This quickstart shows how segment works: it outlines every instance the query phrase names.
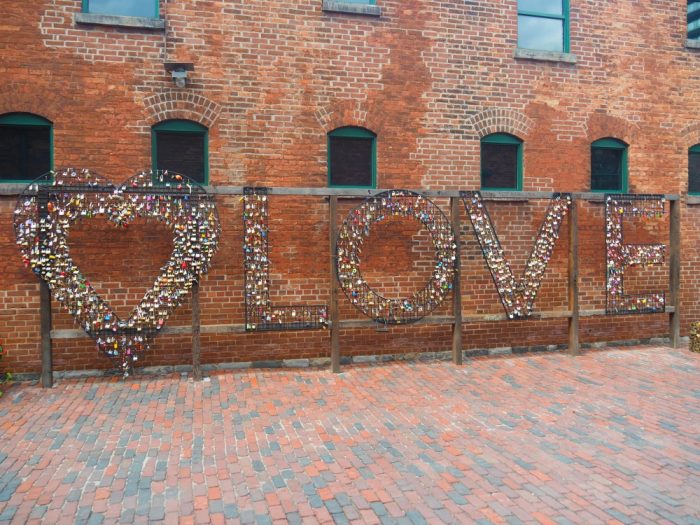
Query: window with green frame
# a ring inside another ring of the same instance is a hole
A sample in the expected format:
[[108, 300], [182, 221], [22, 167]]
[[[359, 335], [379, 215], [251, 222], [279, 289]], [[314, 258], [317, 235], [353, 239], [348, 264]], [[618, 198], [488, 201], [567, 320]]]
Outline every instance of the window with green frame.
[[88, 13], [106, 15], [126, 16], [148, 18], [159, 18], [159, 0], [82, 0], [83, 13]]
[[524, 49], [569, 53], [569, 0], [518, 0], [518, 47]]
[[512, 135], [504, 133], [494, 133], [481, 138], [481, 189], [488, 190], [522, 190], [522, 174], [523, 168], [522, 153], [523, 141]]
[[688, 149], [688, 192], [696, 195], [700, 195], [700, 144], [697, 144]]
[[27, 113], [10, 113], [0, 115], [0, 182], [27, 182], [47, 173], [53, 168], [53, 140], [52, 125], [50, 121], [36, 115]]
[[342, 3], [347, 4], [359, 4], [372, 5], [376, 5], [376, 0], [338, 0]]
[[688, 0], [687, 11], [687, 37], [690, 39], [700, 39], [700, 0]]
[[207, 128], [195, 122], [186, 120], [167, 120], [152, 126], [152, 166], [154, 170], [166, 170], [180, 173], [203, 185], [208, 184], [208, 132]]
[[627, 192], [628, 186], [628, 145], [622, 141], [614, 138], [604, 138], [595, 141], [591, 145], [591, 190], [596, 191], [614, 191], [623, 193]]
[[327, 141], [328, 161], [328, 186], [333, 187], [376, 188], [376, 135], [367, 129], [356, 127], [342, 127], [328, 133]]

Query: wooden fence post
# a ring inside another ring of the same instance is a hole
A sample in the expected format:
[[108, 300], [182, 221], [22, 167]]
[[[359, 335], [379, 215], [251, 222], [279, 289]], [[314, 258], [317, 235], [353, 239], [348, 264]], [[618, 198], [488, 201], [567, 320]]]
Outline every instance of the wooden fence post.
[[202, 377], [201, 366], [201, 321], [200, 296], [200, 287], [199, 282], [194, 282], [191, 291], [192, 296], [191, 300], [192, 308], [192, 373], [194, 381], [201, 381]]
[[[52, 322], [51, 301], [51, 292], [47, 283], [42, 279], [40, 282], [40, 325], [41, 347], [41, 362], [42, 366], [41, 379], [42, 388], [50, 388], [53, 386], [53, 367], [51, 335]], [[39, 185], [37, 199], [39, 219], [42, 220], [48, 216], [48, 208], [49, 194], [47, 185]], [[39, 234], [43, 238], [46, 234], [41, 226]]]
[[337, 206], [338, 200], [337, 196], [329, 196], [329, 224], [330, 278], [330, 310], [329, 314], [330, 328], [331, 364], [331, 369], [333, 373], [340, 373], [339, 319], [338, 298], [337, 270], [336, 265], [336, 240], [337, 218]]
[[579, 242], [578, 235], [578, 204], [576, 199], [572, 199], [568, 224], [569, 243], [568, 266], [568, 305], [571, 315], [568, 320], [568, 339], [569, 353], [573, 356], [578, 355], [580, 350], [579, 333], [579, 269], [578, 246]]
[[462, 308], [461, 285], [461, 259], [460, 255], [461, 249], [460, 200], [458, 197], [450, 197], [451, 219], [456, 247], [455, 274], [453, 281], [453, 315], [454, 317], [453, 330], [452, 351], [453, 363], [460, 366], [463, 362], [462, 341]]
[[52, 316], [51, 307], [51, 294], [49, 286], [45, 281], [40, 280], [40, 321], [41, 343], [41, 362], [42, 366], [41, 379], [42, 388], [50, 388], [53, 386], [53, 365], [51, 335]]
[[670, 277], [669, 281], [671, 296], [671, 304], [675, 310], [670, 315], [670, 334], [671, 344], [673, 348], [680, 348], [680, 282], [681, 262], [680, 258], [681, 254], [681, 223], [680, 208], [681, 202], [679, 198], [678, 200], [670, 200]]

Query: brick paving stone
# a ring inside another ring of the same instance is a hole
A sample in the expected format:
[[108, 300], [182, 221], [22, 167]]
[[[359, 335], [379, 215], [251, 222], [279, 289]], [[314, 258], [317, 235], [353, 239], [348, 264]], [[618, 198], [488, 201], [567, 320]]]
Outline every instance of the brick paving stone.
[[700, 523], [700, 357], [685, 350], [646, 346], [590, 352], [576, 358], [556, 354], [468, 360], [461, 368], [445, 362], [408, 362], [346, 366], [338, 376], [321, 369], [253, 369], [212, 374], [210, 382], [196, 383], [179, 376], [133, 378], [127, 381], [94, 378], [62, 380], [50, 391], [28, 383], [13, 386], [0, 401], [0, 524], [53, 523], [120, 524], [169, 523], [392, 523], [421, 524], [445, 522], [531, 524]]

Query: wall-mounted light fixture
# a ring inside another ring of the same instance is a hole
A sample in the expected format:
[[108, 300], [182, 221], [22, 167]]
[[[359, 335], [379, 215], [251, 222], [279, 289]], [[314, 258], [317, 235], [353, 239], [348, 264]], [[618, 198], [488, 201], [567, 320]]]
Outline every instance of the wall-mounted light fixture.
[[166, 72], [170, 72], [173, 79], [177, 87], [182, 88], [186, 87], [186, 83], [188, 76], [188, 71], [194, 71], [194, 67], [193, 63], [173, 62], [167, 62], [164, 64]]

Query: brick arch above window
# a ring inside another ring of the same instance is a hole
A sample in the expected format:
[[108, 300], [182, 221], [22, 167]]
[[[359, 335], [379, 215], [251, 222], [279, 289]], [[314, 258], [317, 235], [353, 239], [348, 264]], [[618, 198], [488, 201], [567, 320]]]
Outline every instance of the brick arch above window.
[[201, 95], [189, 92], [165, 92], [146, 97], [143, 101], [147, 116], [147, 125], [152, 126], [162, 121], [173, 120], [186, 120], [198, 123], [210, 129], [218, 118], [222, 109], [220, 104]]
[[53, 122], [55, 117], [65, 105], [65, 101], [54, 92], [50, 90], [42, 91], [42, 96], [36, 96], [36, 86], [30, 86], [26, 84], [16, 83], [9, 83], [0, 87], [0, 114], [11, 113], [25, 113], [37, 115], [47, 119]]
[[612, 138], [623, 142], [630, 147], [632, 147], [639, 142], [641, 131], [638, 124], [600, 110], [597, 110], [590, 114], [586, 123], [586, 136], [589, 143], [593, 143], [601, 139]]
[[680, 135], [683, 139], [684, 142], [683, 147], [685, 149], [700, 143], [700, 121], [696, 121], [698, 122], [693, 122], [685, 126], [681, 131]]
[[514, 109], [502, 108], [490, 108], [472, 116], [469, 121], [477, 134], [480, 138], [497, 133], [507, 133], [522, 138], [527, 137], [534, 125], [534, 121], [522, 113]]
[[375, 133], [379, 134], [382, 127], [382, 116], [378, 117], [374, 111], [372, 111], [366, 101], [356, 100], [340, 100], [318, 108], [315, 113], [316, 119], [326, 134], [336, 129], [344, 127], [355, 127], [369, 129]]

